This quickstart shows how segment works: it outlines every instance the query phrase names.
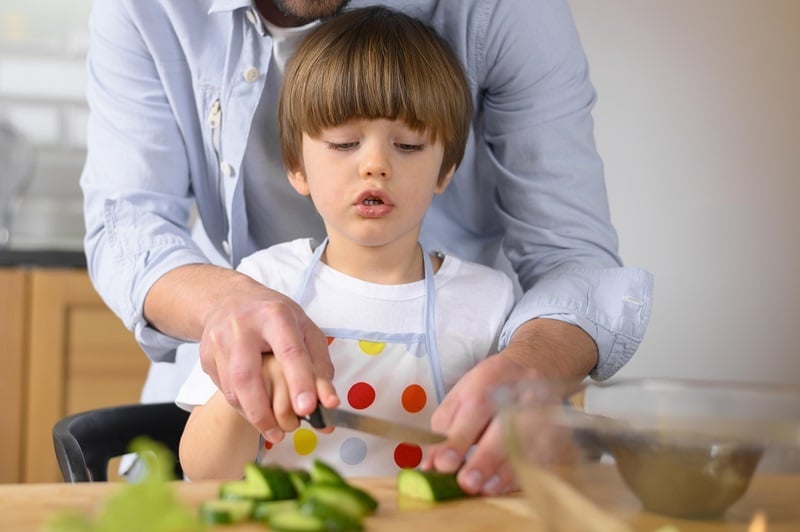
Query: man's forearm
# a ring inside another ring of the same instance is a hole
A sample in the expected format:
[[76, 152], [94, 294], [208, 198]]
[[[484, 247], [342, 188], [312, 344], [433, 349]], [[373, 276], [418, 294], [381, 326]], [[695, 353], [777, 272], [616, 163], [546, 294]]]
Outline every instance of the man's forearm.
[[188, 341], [199, 341], [207, 316], [224, 295], [230, 295], [237, 291], [244, 291], [261, 286], [249, 277], [236, 271], [207, 264], [193, 264], [177, 268], [162, 276], [150, 289], [144, 303], [144, 315], [150, 325], [165, 334]]
[[535, 370], [538, 375], [544, 377], [586, 377], [597, 363], [598, 357], [597, 346], [591, 337], [579, 327], [562, 321], [543, 318], [537, 318], [522, 324], [514, 333], [507, 347], [502, 352], [503, 356], [511, 357], [514, 362], [522, 367]]

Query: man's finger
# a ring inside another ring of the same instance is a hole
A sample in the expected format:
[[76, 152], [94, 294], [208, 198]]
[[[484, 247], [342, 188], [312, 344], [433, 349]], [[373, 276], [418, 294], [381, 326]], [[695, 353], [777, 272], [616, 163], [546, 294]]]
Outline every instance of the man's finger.
[[496, 495], [510, 490], [514, 485], [514, 478], [508, 462], [508, 457], [505, 449], [502, 432], [499, 420], [495, 418], [484, 432], [479, 442], [473, 449], [458, 474], [459, 485], [468, 493], [490, 495]]
[[432, 453], [431, 460], [433, 467], [439, 471], [454, 472], [460, 468], [469, 449], [477, 441], [490, 422], [492, 414], [488, 404], [477, 394], [461, 396], [458, 406], [453, 409], [449, 427], [444, 427], [433, 425], [434, 430], [445, 432], [448, 436], [447, 441], [437, 446]]

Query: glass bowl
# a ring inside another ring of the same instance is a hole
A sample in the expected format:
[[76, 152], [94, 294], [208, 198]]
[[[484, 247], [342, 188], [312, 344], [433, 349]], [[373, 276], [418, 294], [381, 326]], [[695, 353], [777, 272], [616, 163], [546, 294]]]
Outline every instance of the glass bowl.
[[800, 388], [780, 385], [672, 379], [629, 379], [606, 383], [535, 380], [518, 382], [498, 390], [495, 399], [515, 475], [532, 506], [533, 512], [548, 530], [655, 530], [662, 525], [706, 520], [751, 523], [756, 517], [787, 524], [787, 530], [800, 530]]

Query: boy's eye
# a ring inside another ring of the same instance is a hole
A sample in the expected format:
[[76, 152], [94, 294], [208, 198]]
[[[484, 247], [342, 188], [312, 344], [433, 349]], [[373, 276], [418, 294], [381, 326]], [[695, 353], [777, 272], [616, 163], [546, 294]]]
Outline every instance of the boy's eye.
[[394, 145], [400, 150], [409, 152], [422, 151], [426, 145], [422, 144], [412, 144], [398, 143]]
[[328, 148], [333, 150], [340, 151], [344, 151], [352, 149], [358, 146], [358, 142], [354, 141], [354, 142], [339, 143], [327, 142]]

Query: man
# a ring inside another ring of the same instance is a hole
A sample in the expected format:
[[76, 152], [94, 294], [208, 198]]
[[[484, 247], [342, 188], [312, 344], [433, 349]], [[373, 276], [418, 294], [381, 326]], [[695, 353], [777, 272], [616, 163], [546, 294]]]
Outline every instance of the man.
[[[91, 20], [89, 153], [82, 180], [87, 228], [86, 245], [90, 273], [98, 291], [131, 330], [155, 364], [142, 400], [171, 400], [196, 355], [183, 342], [198, 342], [204, 369], [241, 413], [270, 440], [279, 435], [261, 375], [261, 352], [277, 358], [297, 414], [308, 414], [333, 376], [324, 336], [293, 301], [232, 270], [242, 257], [271, 244], [303, 236], [322, 236], [323, 228], [310, 203], [298, 199], [287, 183], [278, 150], [275, 104], [284, 63], [315, 19], [333, 15], [348, 2], [340, 0], [202, 0], [94, 2]], [[433, 429], [448, 433], [448, 441], [433, 451], [430, 465], [447, 472], [459, 469], [470, 446], [478, 444], [458, 473], [462, 487], [472, 493], [497, 493], [512, 485], [487, 393], [499, 384], [527, 376], [585, 376], [606, 379], [628, 362], [642, 338], [650, 313], [652, 281], [648, 272], [621, 267], [615, 232], [610, 224], [601, 162], [594, 145], [590, 112], [595, 98], [585, 59], [565, 0], [462, 0], [418, 0], [383, 2], [428, 22], [448, 40], [467, 71], [476, 111], [466, 154], [451, 187], [434, 201], [422, 229], [425, 246], [514, 272], [522, 295], [500, 337], [501, 352], [476, 366], [451, 390], [433, 416]], [[354, 7], [373, 3], [353, 0]]]

